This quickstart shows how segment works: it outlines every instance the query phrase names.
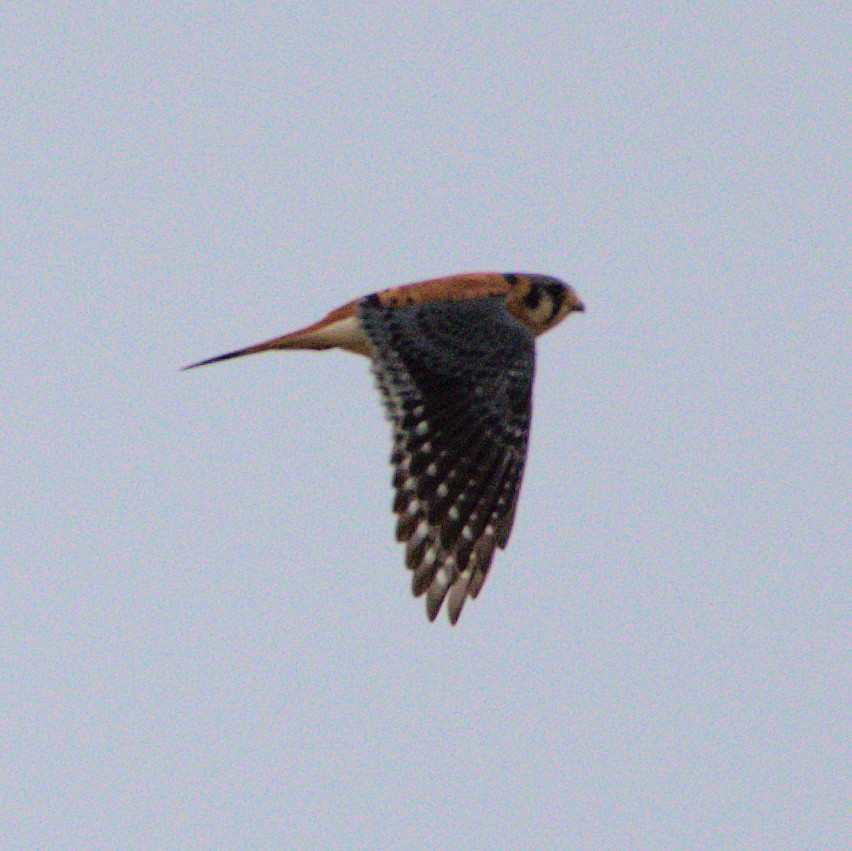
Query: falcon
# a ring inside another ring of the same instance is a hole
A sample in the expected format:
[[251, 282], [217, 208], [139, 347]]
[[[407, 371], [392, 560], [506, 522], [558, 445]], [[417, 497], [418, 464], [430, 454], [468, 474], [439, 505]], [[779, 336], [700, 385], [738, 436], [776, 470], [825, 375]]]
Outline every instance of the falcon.
[[397, 517], [396, 539], [405, 544], [405, 564], [412, 573], [412, 594], [426, 597], [427, 617], [434, 621], [446, 598], [449, 621], [455, 625], [467, 597], [476, 598], [484, 583], [496, 548], [506, 548], [515, 516], [528, 445], [535, 360], [535, 338], [584, 306], [572, 287], [556, 278], [540, 274], [483, 272], [450, 276], [391, 288], [348, 302], [312, 325], [262, 343], [194, 363], [188, 369], [265, 351], [292, 349], [319, 350], [337, 348], [368, 357], [392, 427], [393, 510]]

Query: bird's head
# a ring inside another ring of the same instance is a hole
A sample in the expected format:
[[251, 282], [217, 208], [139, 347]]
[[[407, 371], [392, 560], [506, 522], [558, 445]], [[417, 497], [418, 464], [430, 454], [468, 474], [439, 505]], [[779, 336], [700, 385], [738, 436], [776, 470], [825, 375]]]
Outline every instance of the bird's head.
[[573, 288], [559, 279], [547, 275], [517, 273], [506, 275], [511, 287], [507, 305], [510, 312], [538, 336], [558, 324], [570, 313], [584, 311], [584, 305]]

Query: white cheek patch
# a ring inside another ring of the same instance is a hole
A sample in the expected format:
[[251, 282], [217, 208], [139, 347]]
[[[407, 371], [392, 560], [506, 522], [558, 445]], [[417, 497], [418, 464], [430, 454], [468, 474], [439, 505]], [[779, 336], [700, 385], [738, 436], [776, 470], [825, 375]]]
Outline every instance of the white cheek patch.
[[534, 328], [544, 330], [550, 323], [553, 310], [553, 302], [552, 297], [545, 293], [543, 293], [538, 305], [535, 309], [527, 309], [526, 312], [529, 322]]

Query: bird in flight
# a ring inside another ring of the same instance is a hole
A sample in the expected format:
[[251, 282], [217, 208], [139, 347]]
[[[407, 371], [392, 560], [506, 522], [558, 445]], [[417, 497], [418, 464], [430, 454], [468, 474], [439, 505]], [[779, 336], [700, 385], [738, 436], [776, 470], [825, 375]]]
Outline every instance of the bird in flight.
[[397, 540], [406, 544], [405, 559], [415, 596], [426, 595], [427, 616], [434, 621], [445, 599], [450, 622], [456, 624], [467, 596], [475, 598], [483, 586], [496, 547], [505, 548], [512, 528], [526, 457], [530, 425], [536, 337], [560, 323], [569, 313], [585, 309], [573, 288], [554, 277], [536, 274], [486, 272], [457, 275], [391, 288], [348, 302], [312, 325], [262, 343], [194, 363], [188, 369], [269, 350], [338, 348], [369, 357], [393, 432], [392, 466]]

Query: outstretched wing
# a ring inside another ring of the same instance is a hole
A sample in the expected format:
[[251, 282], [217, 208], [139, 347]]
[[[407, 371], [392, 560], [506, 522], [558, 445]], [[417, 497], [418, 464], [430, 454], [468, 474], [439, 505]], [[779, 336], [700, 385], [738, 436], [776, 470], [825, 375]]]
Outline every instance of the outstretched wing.
[[535, 354], [533, 334], [507, 312], [504, 297], [482, 297], [466, 301], [440, 301], [391, 307], [384, 306], [376, 296], [368, 296], [358, 304], [359, 319], [373, 347], [373, 370], [393, 427], [394, 511], [398, 516], [397, 539], [406, 543], [406, 566], [413, 571], [412, 590], [417, 597], [426, 592], [428, 617], [433, 621], [447, 595], [449, 620], [456, 623], [467, 595], [475, 598], [484, 582], [496, 547], [505, 548], [510, 534], [524, 468], [529, 434]]

